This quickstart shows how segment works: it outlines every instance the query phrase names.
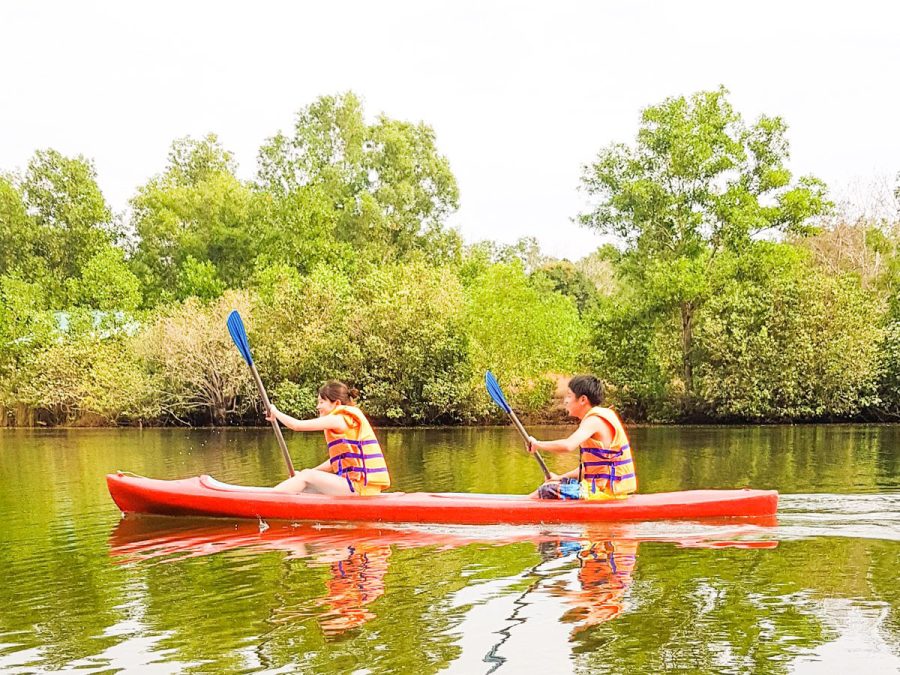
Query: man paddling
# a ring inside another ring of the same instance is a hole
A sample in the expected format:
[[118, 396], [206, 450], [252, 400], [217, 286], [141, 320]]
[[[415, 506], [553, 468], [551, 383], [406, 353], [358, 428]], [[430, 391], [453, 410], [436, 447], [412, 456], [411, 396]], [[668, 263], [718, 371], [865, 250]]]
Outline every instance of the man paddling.
[[579, 451], [579, 467], [561, 475], [551, 474], [551, 478], [529, 495], [535, 498], [548, 499], [622, 499], [637, 490], [636, 475], [629, 440], [619, 417], [612, 409], [604, 407], [605, 389], [601, 380], [589, 375], [578, 375], [570, 380], [564, 399], [564, 404], [568, 414], [579, 419], [580, 423], [575, 432], [566, 438], [541, 442], [532, 436], [528, 437], [529, 451], [568, 452]]

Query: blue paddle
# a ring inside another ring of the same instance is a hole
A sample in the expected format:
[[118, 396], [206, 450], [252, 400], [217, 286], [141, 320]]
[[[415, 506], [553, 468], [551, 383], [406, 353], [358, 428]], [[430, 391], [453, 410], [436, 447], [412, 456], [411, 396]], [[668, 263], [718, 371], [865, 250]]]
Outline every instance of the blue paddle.
[[[507, 413], [527, 444], [528, 442], [528, 435], [525, 429], [508, 403], [494, 375], [488, 370], [485, 376], [485, 382], [488, 393], [497, 405]], [[539, 464], [544, 475], [547, 480], [551, 479], [550, 473], [543, 459], [539, 453], [536, 451], [532, 453]]]
[[[227, 327], [232, 338], [242, 356], [249, 366], [258, 388], [263, 403], [267, 414], [271, 406], [263, 384], [253, 361], [244, 324], [238, 312], [234, 309], [227, 318]], [[277, 420], [272, 419], [271, 423], [288, 468], [289, 476], [294, 477], [295, 471], [287, 447]]]

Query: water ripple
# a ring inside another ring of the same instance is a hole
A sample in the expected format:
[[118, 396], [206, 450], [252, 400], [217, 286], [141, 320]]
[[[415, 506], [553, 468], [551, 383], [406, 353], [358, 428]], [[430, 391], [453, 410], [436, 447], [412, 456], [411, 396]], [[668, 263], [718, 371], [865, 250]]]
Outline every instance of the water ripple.
[[781, 495], [779, 499], [778, 525], [777, 532], [778, 538], [792, 539], [819, 536], [832, 536], [900, 541], [900, 492], [874, 494], [803, 494]]

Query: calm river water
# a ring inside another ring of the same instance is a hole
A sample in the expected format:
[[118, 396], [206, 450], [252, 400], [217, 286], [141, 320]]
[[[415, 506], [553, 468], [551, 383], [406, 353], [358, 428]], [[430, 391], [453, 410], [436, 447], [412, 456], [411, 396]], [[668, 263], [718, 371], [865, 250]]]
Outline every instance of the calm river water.
[[[653, 673], [657, 672], [762, 673], [900, 672], [900, 426], [844, 426], [633, 428], [641, 492], [744, 486], [778, 489], [782, 494], [777, 524], [662, 522], [597, 526], [487, 527], [329, 525], [122, 517], [107, 493], [103, 475], [119, 468], [160, 479], [208, 473], [225, 482], [272, 485], [286, 474], [271, 430], [0, 430], [0, 673], [82, 672], [547, 673]], [[477, 429], [380, 430], [396, 487], [401, 490], [508, 493], [529, 491], [541, 474], [510, 428]], [[297, 467], [316, 465], [326, 455], [320, 434], [286, 434]], [[575, 457], [547, 456], [551, 470], [571, 468]], [[563, 428], [535, 428], [539, 439], [563, 434]]]

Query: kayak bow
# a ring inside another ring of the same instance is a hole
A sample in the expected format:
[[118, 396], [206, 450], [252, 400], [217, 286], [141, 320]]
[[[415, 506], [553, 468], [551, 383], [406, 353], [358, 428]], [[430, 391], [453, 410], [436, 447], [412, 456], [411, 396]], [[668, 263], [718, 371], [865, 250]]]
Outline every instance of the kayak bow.
[[376, 496], [327, 496], [316, 494], [285, 494], [269, 488], [228, 485], [206, 475], [178, 480], [158, 480], [119, 472], [107, 475], [107, 484], [113, 500], [123, 512], [181, 516], [199, 516], [305, 521], [409, 522], [424, 523], [467, 524], [585, 523], [594, 522], [773, 516], [777, 510], [778, 492], [769, 490], [700, 490], [632, 495], [623, 500], [596, 501], [574, 500], [535, 500], [523, 495], [500, 495], [456, 493], [387, 493]]

